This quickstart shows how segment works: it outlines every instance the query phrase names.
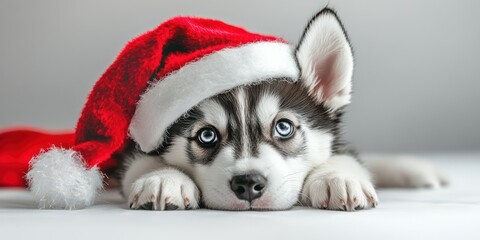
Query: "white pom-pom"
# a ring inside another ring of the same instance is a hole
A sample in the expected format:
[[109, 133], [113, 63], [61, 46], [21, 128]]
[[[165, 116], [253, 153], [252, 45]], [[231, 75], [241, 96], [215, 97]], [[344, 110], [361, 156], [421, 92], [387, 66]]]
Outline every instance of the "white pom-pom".
[[42, 152], [31, 160], [30, 165], [30, 169], [26, 176], [29, 183], [29, 187], [33, 194], [40, 208], [50, 208], [77, 209], [92, 205], [98, 192], [102, 189], [103, 184], [102, 180], [103, 176], [97, 167], [87, 169], [80, 154], [72, 150], [53, 147], [46, 152]]

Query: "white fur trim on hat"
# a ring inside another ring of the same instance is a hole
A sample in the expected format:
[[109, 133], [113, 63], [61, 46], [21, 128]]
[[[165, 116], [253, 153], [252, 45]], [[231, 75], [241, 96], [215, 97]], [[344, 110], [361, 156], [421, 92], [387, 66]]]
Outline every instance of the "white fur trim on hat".
[[187, 64], [178, 70], [168, 75], [149, 88], [141, 97], [129, 127], [130, 136], [136, 141], [144, 152], [149, 152], [155, 149], [162, 143], [165, 132], [172, 123], [203, 100], [238, 86], [246, 85], [276, 78], [285, 78], [296, 81], [299, 73], [295, 58], [289, 45], [281, 42], [256, 42], [233, 48], [228, 48], [218, 51]]
[[74, 209], [83, 208], [87, 206], [92, 205], [99, 190], [102, 189], [102, 182], [103, 176], [97, 167], [89, 169], [86, 168], [81, 156], [76, 152], [72, 150], [53, 147], [47, 151], [42, 152], [31, 160], [30, 165], [30, 169], [26, 176], [31, 190], [37, 203], [38, 203], [40, 208], [51, 208]]

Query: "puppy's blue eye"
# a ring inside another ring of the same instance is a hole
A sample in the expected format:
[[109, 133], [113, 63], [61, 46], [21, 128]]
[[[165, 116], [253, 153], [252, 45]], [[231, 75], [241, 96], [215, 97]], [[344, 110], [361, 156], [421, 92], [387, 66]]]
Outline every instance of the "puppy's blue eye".
[[276, 123], [275, 128], [275, 136], [280, 137], [278, 138], [285, 139], [290, 138], [293, 134], [294, 130], [294, 126], [293, 125], [289, 120], [285, 119], [281, 119]]
[[203, 147], [211, 147], [215, 146], [215, 145], [218, 140], [217, 134], [215, 130], [216, 129], [214, 129], [210, 127], [206, 127], [208, 128], [203, 128], [198, 131], [197, 134], [197, 139], [199, 144]]

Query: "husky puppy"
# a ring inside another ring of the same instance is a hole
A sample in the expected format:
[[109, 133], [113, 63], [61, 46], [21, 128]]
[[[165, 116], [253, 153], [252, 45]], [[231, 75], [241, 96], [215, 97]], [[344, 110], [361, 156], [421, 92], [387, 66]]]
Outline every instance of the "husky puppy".
[[406, 187], [439, 186], [446, 181], [432, 166], [419, 162], [362, 160], [348, 147], [341, 134], [342, 114], [351, 97], [353, 62], [352, 50], [343, 26], [334, 12], [325, 8], [309, 22], [298, 45], [294, 50], [301, 73], [300, 79], [294, 83], [287, 81], [271, 81], [255, 85], [241, 86], [203, 101], [175, 122], [169, 129], [164, 143], [153, 152], [143, 153], [133, 144], [123, 155], [123, 170], [120, 175], [123, 193], [128, 199], [130, 208], [158, 210], [193, 209], [203, 206], [214, 209], [235, 210], [285, 210], [296, 204], [315, 208], [350, 211], [375, 207], [378, 201], [374, 186], [374, 178], [377, 186]]

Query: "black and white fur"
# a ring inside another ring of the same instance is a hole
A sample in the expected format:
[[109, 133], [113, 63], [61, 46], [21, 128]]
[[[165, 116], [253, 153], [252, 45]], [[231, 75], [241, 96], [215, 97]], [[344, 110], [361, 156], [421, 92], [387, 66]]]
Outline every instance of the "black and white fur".
[[[178, 120], [169, 128], [164, 143], [153, 152], [144, 153], [134, 147], [124, 153], [124, 169], [120, 178], [122, 189], [132, 209], [168, 210], [173, 209], [194, 209], [203, 205], [208, 208], [230, 210], [274, 210], [287, 209], [296, 204], [317, 208], [348, 211], [374, 207], [378, 201], [372, 178], [376, 178], [376, 185], [391, 187], [419, 187], [429, 185], [438, 186], [445, 183], [445, 179], [433, 166], [417, 161], [403, 164], [398, 160], [394, 165], [379, 161], [361, 161], [357, 155], [348, 148], [341, 135], [341, 120], [344, 107], [350, 102], [352, 85], [353, 61], [352, 51], [342, 24], [331, 9], [323, 9], [310, 21], [295, 51], [301, 75], [297, 82], [279, 79], [248, 86], [241, 86], [203, 101]], [[234, 192], [232, 182], [235, 177], [249, 175], [261, 176], [260, 197], [243, 199]], [[288, 137], [280, 136], [278, 127], [281, 121], [286, 122], [293, 130]], [[214, 144], [205, 145], [202, 139], [206, 137], [217, 140]]]

